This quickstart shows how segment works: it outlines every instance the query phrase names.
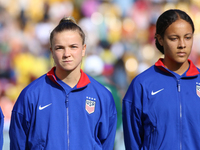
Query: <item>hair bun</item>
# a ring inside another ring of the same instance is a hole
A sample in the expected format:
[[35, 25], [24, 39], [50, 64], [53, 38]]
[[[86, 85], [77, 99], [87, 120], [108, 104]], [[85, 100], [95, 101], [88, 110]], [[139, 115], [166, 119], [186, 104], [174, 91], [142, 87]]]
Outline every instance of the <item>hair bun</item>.
[[59, 23], [59, 24], [64, 23], [72, 23], [76, 24], [76, 22], [74, 18], [72, 17], [65, 17], [63, 18], [62, 18], [60, 22]]

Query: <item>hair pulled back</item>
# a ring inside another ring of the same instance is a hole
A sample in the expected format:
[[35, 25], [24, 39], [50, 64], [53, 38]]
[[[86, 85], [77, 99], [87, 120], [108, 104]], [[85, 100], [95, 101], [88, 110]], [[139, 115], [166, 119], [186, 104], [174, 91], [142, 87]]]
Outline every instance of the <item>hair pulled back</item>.
[[78, 32], [80, 35], [82, 39], [82, 44], [86, 43], [85, 42], [85, 35], [81, 28], [77, 25], [75, 20], [73, 19], [75, 18], [69, 17], [65, 17], [61, 19], [59, 23], [53, 30], [50, 34], [50, 43], [52, 46], [52, 40], [54, 36], [55, 33], [65, 31], [65, 30], [78, 31]]
[[183, 11], [178, 9], [172, 9], [168, 10], [161, 14], [158, 19], [156, 23], [156, 29], [155, 40], [156, 38], [155, 44], [157, 48], [160, 52], [164, 54], [164, 50], [163, 46], [160, 45], [156, 36], [157, 34], [161, 36], [163, 39], [164, 37], [165, 31], [171, 24], [177, 20], [182, 19], [186, 21], [191, 25], [193, 33], [194, 33], [194, 29], [195, 30], [193, 22], [189, 15]]

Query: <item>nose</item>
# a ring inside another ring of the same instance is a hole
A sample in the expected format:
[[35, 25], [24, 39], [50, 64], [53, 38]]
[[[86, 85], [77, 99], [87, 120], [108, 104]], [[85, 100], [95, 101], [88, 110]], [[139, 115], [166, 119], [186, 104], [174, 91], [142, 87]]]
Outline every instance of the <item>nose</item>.
[[179, 49], [186, 48], [186, 45], [184, 39], [180, 39], [178, 45], [178, 47]]
[[64, 48], [63, 57], [69, 57], [70, 55], [70, 51], [67, 47], [65, 50]]

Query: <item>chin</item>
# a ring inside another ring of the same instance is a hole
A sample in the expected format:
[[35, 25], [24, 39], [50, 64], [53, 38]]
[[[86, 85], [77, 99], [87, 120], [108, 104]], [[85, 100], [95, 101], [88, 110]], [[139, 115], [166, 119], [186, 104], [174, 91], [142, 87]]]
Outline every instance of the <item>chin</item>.
[[59, 70], [62, 72], [69, 72], [73, 70], [74, 69], [64, 67], [60, 67], [56, 69]]
[[185, 59], [180, 59], [176, 61], [178, 64], [185, 64], [183, 63], [188, 62], [188, 60], [184, 58]]

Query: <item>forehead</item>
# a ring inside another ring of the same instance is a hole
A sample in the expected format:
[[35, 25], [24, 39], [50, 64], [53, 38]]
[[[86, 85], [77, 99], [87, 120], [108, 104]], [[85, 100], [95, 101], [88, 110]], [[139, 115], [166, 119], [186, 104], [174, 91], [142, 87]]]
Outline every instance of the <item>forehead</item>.
[[165, 34], [173, 34], [177, 35], [175, 34], [179, 35], [192, 33], [190, 34], [194, 33], [193, 32], [191, 24], [186, 21], [182, 19], [179, 19], [174, 22], [166, 29]]
[[76, 30], [65, 30], [58, 32], [54, 32], [54, 37], [66, 36], [66, 37], [70, 36], [77, 37], [81, 37], [78, 31]]
[[64, 30], [60, 32], [55, 32], [53, 38], [53, 42], [62, 41], [68, 42], [71, 41], [78, 41], [82, 42], [82, 39], [78, 31], [76, 30]]

